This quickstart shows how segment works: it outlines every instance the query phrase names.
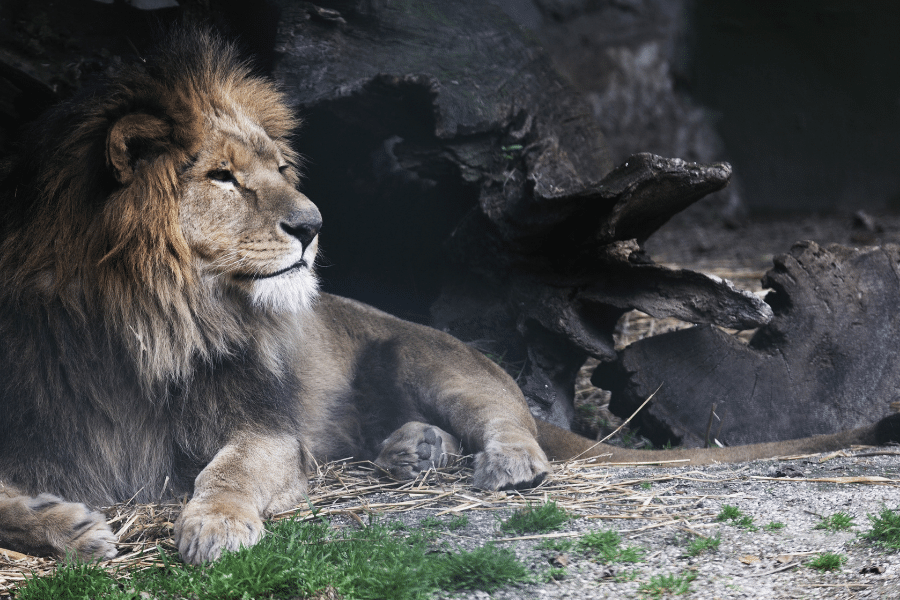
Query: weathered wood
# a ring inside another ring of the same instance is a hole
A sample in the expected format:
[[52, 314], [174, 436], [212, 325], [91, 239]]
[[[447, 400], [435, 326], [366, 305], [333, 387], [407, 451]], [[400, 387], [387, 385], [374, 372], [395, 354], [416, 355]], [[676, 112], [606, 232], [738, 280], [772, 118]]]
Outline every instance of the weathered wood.
[[427, 176], [451, 166], [464, 181], [480, 186], [479, 207], [507, 236], [522, 237], [532, 212], [547, 213], [552, 207], [535, 206], [569, 196], [598, 181], [612, 168], [602, 135], [589, 106], [556, 75], [546, 54], [495, 6], [476, 0], [453, 2], [391, 2], [372, 7], [364, 14], [349, 12], [341, 26], [311, 18], [308, 3], [282, 2], [274, 75], [283, 82], [290, 99], [302, 111], [326, 111], [349, 125], [382, 137], [399, 136], [403, 141], [395, 150], [402, 167]]
[[714, 327], [704, 326], [676, 331], [642, 340], [625, 348], [616, 362], [597, 369], [592, 380], [612, 393], [611, 411], [626, 417], [661, 384], [662, 388], [637, 418], [641, 431], [657, 444], [705, 445], [706, 426], [713, 404], [718, 420], [711, 428], [719, 442], [732, 445], [788, 439], [837, 431], [868, 424], [892, 412], [888, 405], [897, 399], [900, 386], [900, 346], [896, 343], [900, 330], [900, 247], [892, 245], [857, 250], [834, 245], [823, 248], [812, 242], [797, 243], [789, 253], [778, 257], [762, 283], [773, 290], [766, 298], [776, 314], [770, 323], [758, 329], [748, 345]]
[[441, 298], [431, 311], [436, 325], [465, 340], [492, 340], [487, 349], [522, 367], [511, 370], [539, 416], [565, 425], [571, 417], [574, 376], [587, 355], [610, 361], [616, 357], [612, 335], [618, 317], [634, 307], [657, 316], [674, 316], [691, 321], [740, 328], [759, 327], [772, 317], [771, 309], [754, 295], [737, 289], [728, 282], [686, 270], [675, 270], [651, 263], [636, 240], [615, 240], [617, 230], [647, 236], [669, 215], [727, 181], [728, 165], [698, 165], [638, 154], [579, 197], [581, 204], [535, 239], [505, 240], [484, 216], [471, 216], [458, 226], [448, 244], [457, 262], [466, 266], [466, 276], [445, 287]]
[[[677, 212], [728, 183], [732, 171], [727, 164], [701, 165], [642, 153], [611, 172], [606, 146], [589, 106], [558, 77], [544, 52], [491, 3], [468, 0], [452, 3], [344, 3], [340, 21], [321, 19], [307, 3], [282, 2], [274, 72], [299, 111], [309, 115], [310, 126], [299, 145], [314, 158], [309, 187], [311, 197], [340, 196], [340, 210], [330, 215], [326, 204], [323, 248], [336, 247], [335, 263], [352, 260], [387, 246], [379, 236], [392, 236], [399, 215], [386, 210], [401, 198], [437, 208], [455, 200], [413, 188], [431, 180], [434, 190], [469, 190], [472, 202], [465, 217], [431, 230], [413, 255], [421, 256], [446, 243], [450, 261], [447, 275], [440, 278], [441, 294], [430, 310], [433, 324], [496, 355], [518, 380], [537, 414], [565, 426], [571, 418], [574, 374], [588, 354], [609, 360], [615, 356], [611, 335], [618, 317], [629, 308], [732, 326], [758, 326], [769, 318], [768, 308], [754, 297], [704, 276], [653, 265], [639, 244]], [[384, 145], [392, 177], [405, 177], [402, 192], [393, 186], [391, 197], [373, 195], [359, 188], [340, 187], [348, 172], [363, 180], [371, 162], [353, 163], [337, 148], [358, 144]], [[418, 291], [429, 286], [422, 274], [436, 275], [435, 270], [409, 268], [409, 255], [379, 255], [380, 263], [354, 277], [342, 276], [339, 267], [324, 273], [326, 283], [349, 279], [347, 294], [381, 269], [380, 281], [394, 284], [390, 270], [410, 273]], [[330, 123], [318, 130], [316, 121]]]

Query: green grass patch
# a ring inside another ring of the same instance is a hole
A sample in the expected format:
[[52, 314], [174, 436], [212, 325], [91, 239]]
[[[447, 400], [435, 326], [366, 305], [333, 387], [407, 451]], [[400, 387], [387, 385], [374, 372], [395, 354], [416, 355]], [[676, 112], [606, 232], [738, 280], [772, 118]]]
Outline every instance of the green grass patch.
[[721, 536], [714, 537], [694, 537], [689, 543], [686, 550], [686, 554], [693, 557], [697, 556], [706, 551], [717, 551], [720, 545], [721, 540]]
[[818, 554], [818, 555], [805, 563], [809, 567], [821, 571], [830, 571], [839, 569], [847, 561], [847, 557], [841, 554], [826, 552]]
[[469, 524], [468, 516], [462, 515], [446, 520], [444, 520], [433, 517], [425, 517], [419, 522], [418, 526], [423, 529], [436, 531], [445, 529], [450, 531], [454, 531], [465, 527]]
[[635, 581], [640, 575], [639, 571], [635, 569], [630, 570], [622, 571], [613, 577], [613, 581], [619, 583]]
[[546, 538], [537, 544], [536, 548], [540, 550], [546, 550], [561, 553], [571, 551], [575, 545], [575, 541], [567, 538]]
[[36, 577], [30, 578], [25, 586], [17, 589], [14, 597], [18, 600], [78, 600], [100, 598], [112, 600], [129, 600], [138, 598], [137, 594], [130, 594], [120, 589], [117, 583], [106, 570], [94, 564], [89, 564], [73, 561], [66, 564], [57, 570], [53, 576], [40, 578]]
[[868, 515], [872, 528], [860, 536], [886, 549], [897, 551], [900, 550], [900, 514], [899, 512], [884, 508], [879, 516]]
[[622, 548], [616, 558], [616, 562], [622, 562], [633, 563], [642, 561], [645, 553], [645, 550], [635, 546], [627, 546], [629, 547]]
[[594, 554], [605, 563], [618, 562], [641, 562], [645, 551], [637, 547], [621, 547], [621, 536], [617, 532], [610, 530], [591, 532], [579, 539], [575, 546], [578, 550]]
[[772, 521], [764, 526], [764, 529], [768, 531], [777, 531], [785, 528], [787, 526], [781, 522]]
[[432, 532], [407, 532], [376, 523], [359, 530], [335, 530], [325, 521], [305, 522], [286, 520], [269, 525], [269, 533], [254, 547], [223, 555], [219, 561], [199, 567], [191, 567], [161, 550], [161, 558], [166, 567], [137, 572], [121, 582], [96, 565], [72, 563], [63, 566], [51, 577], [31, 579], [16, 592], [16, 600], [94, 600], [138, 600], [142, 591], [154, 598], [204, 600], [232, 600], [258, 598], [308, 598], [332, 588], [343, 598], [415, 600], [427, 598], [437, 591], [481, 590], [490, 592], [512, 583], [534, 581], [534, 575], [516, 559], [513, 551], [488, 544], [472, 551], [434, 550]]
[[658, 598], [668, 595], [681, 595], [690, 591], [690, 583], [697, 578], [697, 574], [693, 572], [688, 572], [680, 574], [658, 575], [651, 577], [650, 581], [639, 586], [638, 592], [645, 597]]
[[443, 529], [444, 525], [443, 521], [437, 518], [433, 517], [425, 517], [419, 521], [418, 526], [423, 529]]
[[716, 520], [718, 521], [735, 520], [740, 518], [744, 516], [738, 507], [731, 505], [727, 505], [727, 504], [722, 506], [721, 512], [717, 515]]
[[469, 521], [468, 516], [462, 515], [449, 519], [446, 524], [447, 529], [451, 531], [455, 531], [464, 528], [469, 525]]
[[[437, 560], [436, 582], [439, 589], [447, 591], [482, 590], [489, 593], [514, 582], [523, 582], [531, 580], [531, 575], [528, 569], [518, 561], [513, 551], [505, 548], [498, 548], [491, 544], [486, 545], [470, 552], [465, 551], [448, 554]], [[386, 595], [381, 598], [395, 598], [395, 595]]]
[[729, 522], [734, 526], [746, 529], [749, 531], [757, 531], [758, 529], [753, 523], [753, 518], [743, 513], [738, 507], [730, 505], [723, 505], [720, 513], [716, 516], [716, 520], [722, 522]]
[[544, 504], [535, 506], [531, 505], [518, 509], [506, 520], [501, 522], [500, 529], [506, 532], [518, 534], [533, 533], [543, 533], [560, 529], [571, 517], [553, 501]]
[[567, 575], [567, 570], [564, 568], [560, 568], [554, 567], [549, 570], [546, 575], [545, 580], [547, 582], [560, 581], [564, 579]]
[[854, 526], [854, 517], [844, 512], [839, 512], [827, 517], [822, 517], [820, 522], [813, 529], [821, 529], [833, 532], [848, 530]]

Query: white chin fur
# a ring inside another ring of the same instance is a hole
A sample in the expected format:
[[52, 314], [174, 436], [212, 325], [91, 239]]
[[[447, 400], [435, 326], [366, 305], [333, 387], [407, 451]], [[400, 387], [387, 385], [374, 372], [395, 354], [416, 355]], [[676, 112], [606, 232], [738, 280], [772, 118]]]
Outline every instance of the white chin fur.
[[276, 312], [290, 312], [297, 313], [310, 309], [317, 295], [318, 281], [314, 273], [309, 269], [305, 268], [297, 271], [292, 271], [281, 276], [258, 280], [254, 281], [250, 292], [251, 301], [254, 306]]

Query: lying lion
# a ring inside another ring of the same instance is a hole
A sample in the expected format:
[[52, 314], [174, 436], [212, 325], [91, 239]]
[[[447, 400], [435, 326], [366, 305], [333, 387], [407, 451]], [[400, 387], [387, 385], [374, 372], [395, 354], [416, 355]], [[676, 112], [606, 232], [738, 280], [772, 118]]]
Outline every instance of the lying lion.
[[[551, 470], [549, 459], [586, 454], [610, 461], [645, 460], [646, 454], [600, 445], [533, 419], [517, 385], [495, 364], [448, 335], [395, 318], [354, 301], [316, 293], [315, 258], [322, 219], [315, 205], [297, 190], [297, 158], [287, 140], [299, 123], [272, 82], [251, 75], [232, 47], [203, 32], [175, 34], [158, 54], [49, 114], [27, 135], [20, 153], [4, 171], [0, 185], [0, 481], [0, 546], [28, 553], [77, 553], [84, 558], [114, 557], [116, 540], [101, 515], [84, 506], [156, 499], [167, 481], [175, 494], [193, 494], [174, 527], [182, 559], [195, 565], [261, 539], [264, 518], [302, 502], [311, 461], [350, 456], [371, 460], [396, 478], [410, 478], [462, 451], [474, 454], [474, 486], [486, 489], [533, 485]], [[880, 426], [792, 442], [724, 449], [659, 452], [653, 458], [730, 461], [883, 442], [893, 429], [886, 421]]]

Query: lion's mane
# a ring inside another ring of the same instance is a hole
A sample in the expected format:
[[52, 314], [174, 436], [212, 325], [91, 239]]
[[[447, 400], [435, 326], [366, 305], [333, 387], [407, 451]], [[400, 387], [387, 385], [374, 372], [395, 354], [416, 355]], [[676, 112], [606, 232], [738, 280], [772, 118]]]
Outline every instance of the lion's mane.
[[[138, 498], [156, 498], [168, 473], [182, 473], [182, 480], [169, 483], [175, 489], [190, 489], [191, 475], [208, 460], [232, 424], [254, 420], [271, 424], [289, 417], [288, 401], [298, 386], [280, 360], [292, 338], [284, 319], [252, 308], [199, 271], [179, 227], [179, 174], [190, 164], [204, 136], [204, 113], [240, 113], [262, 127], [289, 161], [297, 161], [286, 140], [298, 123], [273, 82], [255, 76], [230, 45], [204, 31], [188, 30], [173, 34], [158, 53], [54, 109], [26, 133], [19, 152], [3, 170], [0, 191], [0, 410], [0, 477], [31, 491], [52, 491], [68, 498], [101, 504], [126, 499], [141, 488]], [[134, 176], [125, 182], [115, 174], [108, 153], [114, 123], [135, 114], [151, 116], [155, 131], [146, 131], [134, 150]], [[249, 396], [260, 398], [258, 407], [234, 399]]]

